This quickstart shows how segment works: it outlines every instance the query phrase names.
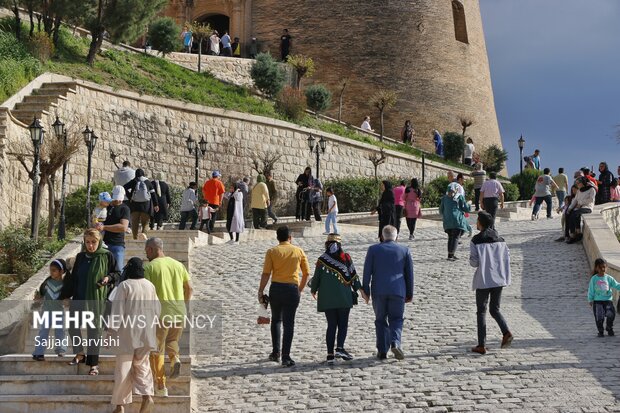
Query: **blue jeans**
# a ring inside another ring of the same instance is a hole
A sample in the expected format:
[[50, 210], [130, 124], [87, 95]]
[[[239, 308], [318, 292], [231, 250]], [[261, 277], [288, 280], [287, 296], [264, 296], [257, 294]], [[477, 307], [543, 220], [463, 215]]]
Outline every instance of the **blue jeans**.
[[404, 316], [405, 298], [393, 295], [378, 295], [372, 297], [372, 302], [375, 315], [376, 341], [377, 349], [379, 353], [387, 353], [390, 347], [400, 347]]
[[500, 311], [501, 296], [503, 287], [494, 287], [496, 288], [478, 289], [476, 291], [477, 320], [478, 346], [484, 347], [486, 340], [486, 317], [487, 305], [490, 301], [489, 311], [491, 316], [497, 323], [503, 336], [509, 332], [507, 324]]
[[[33, 355], [38, 356], [44, 355], [47, 347], [42, 345], [43, 341], [45, 341], [49, 338], [50, 328], [42, 326], [39, 331], [38, 335], [40, 344], [36, 346]], [[54, 329], [54, 338], [57, 340], [64, 340], [65, 336], [65, 332], [63, 328]], [[67, 353], [67, 348], [61, 345], [61, 346], [54, 348], [56, 354]], [[62, 319], [59, 323], [63, 323]], [[50, 321], [51, 319], [51, 313], [50, 315]]]
[[556, 195], [558, 200], [558, 204], [561, 209], [564, 205], [564, 200], [566, 196], [566, 192], [564, 191], [563, 191], [556, 190]]
[[532, 215], [537, 215], [541, 207], [543, 201], [545, 202], [547, 211], [547, 217], [551, 217], [552, 215], [552, 198], [551, 194], [543, 197], [535, 197], [535, 203], [533, 209]]
[[337, 219], [337, 212], [329, 212], [326, 218], [325, 225], [325, 232], [328, 233], [332, 233], [332, 231], [330, 231], [330, 224], [333, 224], [333, 233], [338, 234]]
[[124, 265], [125, 250], [125, 246], [123, 245], [108, 245], [108, 249], [112, 254], [114, 257], [116, 261], [116, 268], [115, 266], [116, 271], [122, 272]]

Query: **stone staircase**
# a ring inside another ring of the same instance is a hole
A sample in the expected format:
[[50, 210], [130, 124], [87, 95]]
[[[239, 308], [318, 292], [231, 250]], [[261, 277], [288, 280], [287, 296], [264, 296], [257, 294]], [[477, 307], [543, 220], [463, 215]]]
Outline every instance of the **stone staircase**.
[[[157, 237], [162, 239], [164, 243], [164, 254], [181, 262], [191, 271], [189, 259], [189, 255], [195, 247], [206, 245], [213, 242], [210, 236], [203, 232], [195, 230], [186, 230], [164, 229], [166, 230], [152, 231], [147, 232], [149, 237]], [[131, 233], [125, 235], [125, 244], [126, 248], [125, 255], [125, 263], [132, 257], [141, 257], [146, 263], [147, 259], [145, 253], [145, 241], [141, 240], [133, 240]]]
[[35, 117], [40, 119], [44, 115], [50, 115], [50, 112], [57, 106], [59, 101], [66, 100], [69, 93], [76, 93], [75, 88], [77, 83], [71, 82], [66, 82], [58, 83], [45, 83], [40, 88], [34, 89], [30, 95], [25, 96], [21, 102], [17, 103], [11, 111], [12, 115], [18, 120], [27, 125], [30, 124]]
[[[77, 412], [100, 413], [109, 413], [113, 408], [110, 404], [112, 390], [114, 385], [114, 377], [115, 357], [108, 355], [100, 355], [100, 376], [88, 376], [88, 366], [81, 364], [77, 366], [68, 366], [69, 357], [61, 358], [48, 354], [45, 362], [34, 361], [29, 355], [18, 355], [0, 356], [0, 412], [5, 413], [70, 413]], [[174, 413], [178, 412], [189, 413], [191, 409], [191, 364], [189, 356], [181, 356], [182, 365], [180, 377], [168, 381], [169, 398], [155, 397], [155, 406], [154, 413]], [[124, 410], [128, 413], [138, 413], [142, 397], [133, 395], [133, 404]]]

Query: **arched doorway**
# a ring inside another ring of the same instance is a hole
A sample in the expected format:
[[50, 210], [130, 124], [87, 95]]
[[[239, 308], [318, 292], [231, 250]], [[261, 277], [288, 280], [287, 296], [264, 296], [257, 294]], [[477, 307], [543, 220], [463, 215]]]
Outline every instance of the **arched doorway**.
[[230, 19], [228, 16], [221, 14], [212, 14], [201, 17], [198, 21], [202, 23], [208, 23], [212, 29], [217, 30], [221, 37], [225, 32], [230, 31]]

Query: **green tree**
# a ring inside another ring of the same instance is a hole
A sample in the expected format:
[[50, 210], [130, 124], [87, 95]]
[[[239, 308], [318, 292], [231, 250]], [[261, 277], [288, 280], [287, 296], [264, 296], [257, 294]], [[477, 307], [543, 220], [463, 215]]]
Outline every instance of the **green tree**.
[[392, 107], [396, 104], [397, 100], [397, 95], [395, 91], [389, 90], [381, 89], [372, 96], [370, 100], [370, 104], [374, 107], [379, 110], [380, 120], [380, 141], [383, 141], [384, 131], [384, 115], [385, 111]]
[[150, 25], [148, 30], [150, 43], [152, 47], [161, 52], [163, 56], [177, 49], [180, 44], [180, 28], [172, 18], [165, 17], [156, 20]]
[[167, 0], [89, 0], [91, 7], [89, 11], [90, 18], [87, 19], [87, 27], [91, 33], [91, 41], [87, 58], [88, 64], [92, 66], [96, 55], [100, 49], [106, 34], [110, 36], [110, 40], [114, 42], [119, 42], [123, 41], [130, 42], [134, 40], [139, 36], [143, 34], [146, 26], [168, 2]]
[[268, 96], [271, 97], [275, 96], [283, 89], [285, 81], [285, 75], [282, 69], [269, 53], [259, 53], [251, 69], [251, 76], [257, 88]]
[[308, 107], [313, 110], [316, 114], [318, 119], [319, 113], [325, 111], [331, 107], [332, 94], [324, 85], [320, 84], [316, 84], [310, 86], [305, 89], [305, 95], [307, 102]]
[[487, 172], [494, 172], [499, 173], [504, 167], [504, 163], [508, 160], [508, 155], [506, 151], [496, 145], [491, 145], [483, 151], [481, 156], [481, 160]]
[[296, 86], [300, 90], [302, 78], [307, 77], [311, 77], [314, 73], [316, 69], [313, 59], [309, 57], [303, 55], [297, 54], [299, 55], [289, 55], [286, 62], [296, 71], [297, 75]]
[[465, 144], [463, 135], [455, 132], [447, 132], [443, 135], [444, 151], [444, 155], [445, 159], [450, 161], [459, 162], [463, 154]]
[[14, 28], [16, 38], [19, 40], [21, 39], [21, 25], [20, 12], [19, 8], [21, 5], [19, 0], [0, 0], [0, 7], [4, 7], [9, 9], [13, 12], [14, 16], [14, 25], [13, 30]]
[[197, 39], [198, 43], [198, 72], [201, 73], [202, 49], [203, 40], [208, 39], [212, 32], [212, 29], [210, 25], [197, 22], [195, 22], [189, 26], [192, 32], [193, 36]]

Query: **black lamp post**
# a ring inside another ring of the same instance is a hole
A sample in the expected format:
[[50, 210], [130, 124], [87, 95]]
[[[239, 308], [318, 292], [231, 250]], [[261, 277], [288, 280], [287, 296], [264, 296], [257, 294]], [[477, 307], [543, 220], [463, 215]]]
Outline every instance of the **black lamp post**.
[[518, 146], [520, 150], [520, 172], [522, 175], [523, 169], [523, 152], [525, 141], [523, 138], [523, 136], [521, 135], [518, 141]]
[[[60, 214], [60, 218], [58, 228], [58, 240], [64, 240], [66, 235], [65, 205], [66, 189], [66, 183], [67, 161], [64, 161], [62, 169], [61, 198]], [[57, 139], [63, 139], [64, 148], [67, 149], [67, 132], [64, 123], [60, 121], [59, 117], [56, 115], [56, 119], [52, 126], [55, 135]]]
[[38, 224], [39, 220], [38, 207], [38, 192], [40, 168], [40, 161], [39, 157], [40, 153], [40, 149], [44, 140], [44, 134], [45, 132], [39, 120], [35, 117], [32, 123], [29, 127], [30, 134], [34, 149], [33, 178], [33, 192], [32, 199], [31, 222], [31, 238], [36, 241], [38, 238]]
[[307, 140], [310, 151], [310, 153], [315, 152], [316, 156], [316, 178], [319, 179], [320, 173], [320, 154], [325, 152], [327, 142], [322, 135], [319, 141], [318, 140], [318, 145], [314, 145], [316, 140], [311, 133], [307, 139]]
[[92, 155], [98, 138], [95, 134], [93, 130], [86, 126], [86, 128], [83, 132], [84, 142], [86, 144], [88, 152], [87, 179], [87, 199], [86, 203], [87, 211], [87, 221], [89, 228], [91, 225], [91, 184], [92, 162]]
[[204, 157], [207, 150], [207, 142], [203, 135], [198, 143], [198, 147], [196, 147], [196, 141], [189, 135], [186, 141], [186, 145], [188, 150], [190, 154], [195, 154], [195, 181], [198, 186], [199, 174], [199, 157]]

